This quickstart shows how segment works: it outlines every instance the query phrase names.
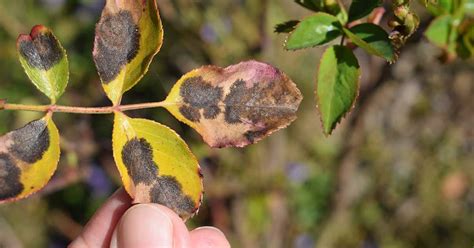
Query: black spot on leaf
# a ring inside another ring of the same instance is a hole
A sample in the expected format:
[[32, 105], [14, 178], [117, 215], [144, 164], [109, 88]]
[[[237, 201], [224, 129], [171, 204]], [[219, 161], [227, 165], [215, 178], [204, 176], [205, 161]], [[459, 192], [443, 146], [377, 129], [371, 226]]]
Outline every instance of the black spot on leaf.
[[158, 167], [153, 160], [153, 157], [151, 145], [144, 139], [140, 139], [134, 138], [127, 142], [124, 147], [122, 151], [122, 159], [127, 169], [129, 176], [133, 179], [134, 184], [143, 183], [146, 185], [151, 185], [156, 179], [158, 175]]
[[99, 75], [104, 83], [108, 83], [115, 79], [125, 65], [137, 56], [139, 49], [140, 34], [138, 26], [135, 24], [130, 12], [122, 10], [116, 14], [112, 15], [103, 16], [97, 25], [96, 30], [96, 35], [94, 55], [94, 59]]
[[19, 195], [23, 191], [24, 187], [20, 180], [21, 171], [15, 164], [11, 157], [8, 154], [0, 153], [0, 201], [15, 197]]
[[24, 39], [19, 42], [19, 52], [22, 57], [26, 59], [27, 63], [32, 67], [43, 70], [48, 70], [51, 68], [61, 60], [63, 56], [63, 53], [58, 42], [55, 38], [51, 33], [40, 33], [31, 40]]
[[200, 118], [201, 120], [201, 115], [198, 109], [186, 105], [182, 105], [179, 110], [184, 117], [193, 122], [199, 122]]
[[181, 184], [172, 176], [163, 176], [158, 178], [158, 180], [151, 190], [150, 193], [150, 197], [152, 202], [162, 204], [170, 208], [176, 212], [180, 217], [188, 216], [195, 211], [196, 208], [195, 204], [191, 198], [183, 193]]
[[38, 120], [31, 122], [22, 128], [21, 128], [12, 132], [12, 137], [13, 143], [9, 149], [12, 155], [21, 160], [28, 163], [32, 163], [36, 162], [41, 159], [46, 151], [47, 151], [50, 144], [50, 136], [46, 121], [42, 120]]
[[[180, 94], [188, 109], [183, 109], [188, 111], [188, 113], [186, 113], [180, 110], [180, 111], [185, 117], [191, 121], [196, 122], [196, 118], [192, 119], [188, 118], [189, 115], [189, 108], [194, 108], [193, 112], [199, 112], [200, 109], [204, 109], [204, 118], [209, 119], [215, 119], [221, 111], [218, 105], [221, 100], [223, 96], [223, 91], [221, 87], [213, 87], [210, 83], [203, 80], [202, 77], [191, 77], [193, 78], [186, 79], [183, 83], [180, 90]], [[192, 116], [195, 117], [196, 115]]]

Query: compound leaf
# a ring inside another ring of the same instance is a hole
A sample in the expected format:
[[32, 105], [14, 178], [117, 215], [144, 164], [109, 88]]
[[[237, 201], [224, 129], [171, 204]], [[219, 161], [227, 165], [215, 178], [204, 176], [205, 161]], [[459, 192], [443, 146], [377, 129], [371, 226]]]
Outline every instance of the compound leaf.
[[192, 71], [183, 76], [175, 85], [165, 101], [165, 106], [176, 118], [192, 127], [203, 136], [204, 141], [212, 147], [242, 147], [257, 142], [275, 131], [285, 127], [296, 118], [296, 112], [302, 99], [301, 93], [290, 79], [283, 73], [270, 65], [255, 61], [248, 61], [224, 68], [213, 66], [207, 66]]
[[349, 9], [349, 22], [351, 22], [362, 18], [368, 15], [377, 7], [381, 5], [381, 1], [379, 0], [353, 0]]
[[17, 40], [17, 47], [20, 62], [26, 73], [35, 86], [49, 98], [54, 105], [59, 97], [63, 94], [68, 82], [69, 74], [69, 67], [66, 52], [53, 34], [51, 30], [41, 25], [34, 26], [29, 35], [20, 35]]
[[383, 58], [392, 63], [395, 59], [395, 52], [394, 50], [388, 34], [380, 26], [370, 23], [365, 23], [354, 26], [350, 30], [344, 29], [347, 36], [357, 45], [369, 53]]
[[342, 34], [341, 30], [341, 26], [337, 17], [325, 13], [319, 12], [303, 20], [297, 25], [295, 29], [288, 37], [286, 44], [286, 49], [290, 50], [294, 50], [317, 46], [325, 44], [333, 40], [338, 37]]
[[39, 120], [33, 121], [21, 128], [8, 133], [0, 138], [0, 202], [6, 202], [20, 199], [38, 191], [45, 186], [56, 170], [60, 155], [59, 140], [59, 134], [57, 129], [51, 118], [51, 114]]
[[163, 34], [162, 25], [155, 0], [107, 0], [101, 18], [96, 27], [93, 56], [104, 90], [114, 105], [119, 104], [123, 94], [137, 84], [146, 72], [153, 58], [159, 50], [162, 44]]
[[350, 110], [353, 106], [357, 97], [359, 89], [360, 69], [358, 62], [351, 49], [344, 46], [337, 45], [329, 48], [324, 53], [320, 63], [317, 82], [317, 102], [321, 117], [324, 133], [327, 135], [331, 134], [336, 125]]
[[202, 178], [198, 162], [184, 141], [170, 128], [150, 120], [130, 118], [121, 113], [116, 113], [114, 122], [113, 139], [113, 154], [125, 188], [136, 203], [158, 203], [166, 206], [173, 210], [184, 219], [191, 217], [199, 208], [203, 192]]

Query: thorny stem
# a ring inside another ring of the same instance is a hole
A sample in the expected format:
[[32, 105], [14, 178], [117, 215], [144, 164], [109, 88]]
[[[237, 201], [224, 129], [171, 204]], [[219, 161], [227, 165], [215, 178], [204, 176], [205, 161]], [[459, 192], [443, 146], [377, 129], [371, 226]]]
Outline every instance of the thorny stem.
[[122, 112], [126, 111], [153, 108], [169, 106], [175, 103], [163, 102], [155, 102], [145, 103], [126, 105], [110, 106], [106, 107], [77, 107], [73, 106], [51, 105], [33, 105], [13, 104], [5, 103], [0, 100], [0, 110], [18, 110], [22, 111], [45, 112], [59, 112], [63, 113], [86, 114], [110, 114], [114, 112]]

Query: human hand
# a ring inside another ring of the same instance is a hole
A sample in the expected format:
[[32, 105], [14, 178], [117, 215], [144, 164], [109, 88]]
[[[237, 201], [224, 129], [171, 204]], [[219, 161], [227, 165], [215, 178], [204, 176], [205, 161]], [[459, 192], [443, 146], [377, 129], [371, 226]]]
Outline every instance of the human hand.
[[70, 244], [69, 248], [98, 247], [136, 247], [145, 248], [149, 247], [204, 248], [226, 248], [231, 246], [222, 232], [213, 227], [201, 227], [189, 232], [181, 218], [171, 210], [161, 205], [155, 204], [143, 204], [131, 205], [132, 200], [123, 189], [119, 189], [95, 214], [88, 223], [79, 237], [78, 237]]

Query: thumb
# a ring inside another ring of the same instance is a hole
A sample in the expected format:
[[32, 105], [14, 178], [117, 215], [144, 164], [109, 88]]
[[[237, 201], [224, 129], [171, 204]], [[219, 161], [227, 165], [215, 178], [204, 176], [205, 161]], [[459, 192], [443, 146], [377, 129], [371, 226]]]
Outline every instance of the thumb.
[[143, 204], [139, 204], [130, 208], [122, 217], [114, 232], [111, 242], [111, 247], [118, 247], [122, 248], [133, 247], [173, 247], [173, 226], [171, 218], [161, 209], [151, 205]]

